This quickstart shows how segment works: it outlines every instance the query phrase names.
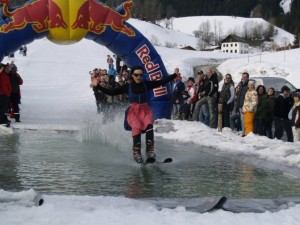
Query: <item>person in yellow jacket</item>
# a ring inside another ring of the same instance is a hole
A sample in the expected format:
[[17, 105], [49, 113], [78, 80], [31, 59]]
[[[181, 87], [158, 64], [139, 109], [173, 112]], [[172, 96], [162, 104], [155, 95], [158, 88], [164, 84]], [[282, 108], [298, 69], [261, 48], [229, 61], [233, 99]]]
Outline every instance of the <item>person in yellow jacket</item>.
[[246, 93], [244, 102], [242, 110], [242, 112], [244, 115], [245, 137], [247, 135], [254, 130], [254, 120], [255, 112], [257, 107], [258, 101], [258, 95], [255, 89], [255, 81], [249, 81], [248, 84], [248, 90]]

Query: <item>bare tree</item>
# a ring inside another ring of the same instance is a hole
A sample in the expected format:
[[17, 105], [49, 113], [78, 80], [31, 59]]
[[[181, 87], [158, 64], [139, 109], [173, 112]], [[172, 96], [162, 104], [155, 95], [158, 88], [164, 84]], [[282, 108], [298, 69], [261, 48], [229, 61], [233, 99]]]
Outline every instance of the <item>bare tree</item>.
[[246, 23], [245, 21], [242, 32], [242, 37], [247, 40], [251, 38], [252, 33], [253, 21], [247, 21]]
[[[208, 45], [211, 44], [211, 43], [214, 38], [214, 34], [215, 33], [211, 32], [211, 27], [210, 22], [208, 19], [207, 21], [200, 24], [199, 29], [198, 31], [194, 32], [195, 35], [199, 35], [199, 39], [203, 41], [198, 43], [198, 45], [201, 50], [205, 48]], [[201, 43], [204, 42], [206, 43]], [[206, 46], [202, 46], [205, 45], [206, 45]]]
[[193, 33], [196, 38], [200, 38], [201, 34], [201, 31], [200, 30], [197, 30], [193, 31]]
[[199, 50], [205, 50], [205, 49], [207, 45], [207, 43], [205, 43], [200, 37], [197, 42], [197, 46]]
[[262, 24], [261, 23], [259, 24], [255, 23], [257, 24], [253, 27], [252, 32], [252, 39], [255, 40], [262, 40], [263, 38], [263, 31], [264, 29]]
[[223, 22], [219, 20], [217, 24], [218, 29], [218, 33], [216, 34], [215, 32], [215, 34], [217, 37], [217, 41], [219, 44], [223, 35], [223, 31], [222, 26]]
[[275, 25], [269, 24], [268, 24], [267, 28], [263, 30], [263, 35], [266, 40], [270, 40], [275, 34], [276, 32], [274, 26]]

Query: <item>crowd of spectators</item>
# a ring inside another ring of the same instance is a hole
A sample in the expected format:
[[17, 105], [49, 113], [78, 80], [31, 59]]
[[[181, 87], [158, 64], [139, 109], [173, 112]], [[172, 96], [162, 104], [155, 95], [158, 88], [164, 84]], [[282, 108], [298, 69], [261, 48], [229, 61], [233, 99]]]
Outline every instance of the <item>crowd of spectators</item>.
[[[106, 95], [100, 91], [91, 83], [90, 85], [93, 90], [95, 97], [97, 109], [97, 113], [99, 113], [103, 112], [106, 116], [110, 116], [114, 114], [120, 107], [126, 107], [127, 103], [127, 96], [123, 94], [116, 96], [110, 96]], [[111, 74], [109, 75], [107, 70], [105, 69], [95, 68], [94, 70], [89, 72], [91, 77], [91, 81], [95, 77], [97, 81], [97, 85], [99, 84], [104, 87], [108, 89], [113, 89], [121, 86], [129, 82], [130, 78], [129, 71], [127, 70], [123, 70], [119, 73], [116, 75]]]
[[[194, 77], [189, 77], [186, 88], [181, 78], [176, 78], [171, 87], [172, 99], [172, 119], [176, 119], [202, 122], [212, 128], [216, 128], [219, 122], [222, 128], [227, 127], [239, 135], [245, 136], [252, 132], [257, 135], [266, 136], [271, 139], [276, 138], [281, 140], [285, 131], [288, 142], [300, 141], [300, 92], [290, 93], [288, 86], [282, 86], [280, 96], [275, 96], [275, 88], [269, 87], [267, 91], [265, 86], [261, 85], [256, 86], [255, 81], [249, 80], [249, 74], [244, 72], [239, 83], [235, 85], [230, 74], [226, 74], [224, 78], [224, 82], [219, 92], [219, 83], [217, 75], [213, 68], [207, 68], [206, 73], [200, 70], [197, 74], [198, 83], [196, 83]], [[175, 72], [180, 70], [176, 67]], [[221, 114], [221, 119], [217, 116]]]
[[[232, 131], [243, 137], [252, 132], [257, 135], [266, 136], [272, 139], [274, 138], [281, 139], [286, 131], [287, 141], [291, 142], [296, 141], [300, 141], [300, 93], [290, 93], [290, 89], [283, 85], [280, 96], [275, 96], [275, 89], [271, 87], [266, 90], [265, 86], [259, 84], [256, 88], [255, 81], [249, 80], [249, 74], [245, 71], [241, 77], [241, 81], [235, 85], [230, 74], [224, 75], [224, 80], [219, 92], [219, 82], [218, 77], [214, 69], [210, 67], [206, 69], [205, 73], [201, 70], [197, 72], [196, 82], [194, 77], [189, 77], [186, 84], [182, 81], [182, 77], [178, 68], [174, 68], [174, 73], [178, 75], [174, 81], [170, 82], [171, 100], [172, 114], [171, 119], [178, 120], [199, 121], [212, 128], [216, 128], [221, 123], [222, 128], [226, 127], [231, 128]], [[115, 88], [130, 82], [130, 76], [128, 70], [122, 70], [114, 75], [108, 75], [106, 69], [95, 69], [90, 73], [92, 78], [96, 77], [100, 85], [106, 88], [111, 89]], [[91, 85], [94, 91], [98, 113], [104, 112], [109, 115], [119, 107], [127, 105], [127, 96], [122, 95], [118, 96], [107, 96], [96, 89]]]
[[18, 71], [17, 67], [13, 61], [10, 63], [4, 64], [0, 62], [0, 124], [8, 127], [12, 121], [6, 117], [14, 118], [16, 122], [20, 122], [20, 112], [19, 105], [21, 102], [21, 96], [20, 85], [24, 84], [20, 74], [16, 71]]

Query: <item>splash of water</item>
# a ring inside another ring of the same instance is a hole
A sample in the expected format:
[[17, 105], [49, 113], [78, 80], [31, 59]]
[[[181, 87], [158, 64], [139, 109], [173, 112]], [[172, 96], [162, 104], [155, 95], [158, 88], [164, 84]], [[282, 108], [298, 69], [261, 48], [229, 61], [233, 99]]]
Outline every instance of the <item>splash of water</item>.
[[123, 129], [124, 115], [123, 111], [121, 112], [114, 113], [112, 117], [106, 117], [103, 113], [95, 115], [96, 114], [85, 114], [83, 117], [82, 124], [80, 125], [79, 136], [79, 140], [82, 142], [94, 142], [99, 143], [103, 145], [108, 145], [118, 149], [123, 152], [128, 152], [128, 149], [132, 149], [131, 138], [131, 134]]

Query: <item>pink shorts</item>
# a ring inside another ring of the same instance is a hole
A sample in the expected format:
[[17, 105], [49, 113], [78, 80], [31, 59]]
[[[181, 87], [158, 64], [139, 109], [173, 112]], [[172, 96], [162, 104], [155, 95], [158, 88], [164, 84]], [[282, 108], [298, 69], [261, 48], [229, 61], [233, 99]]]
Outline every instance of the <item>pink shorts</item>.
[[146, 129], [149, 124], [153, 124], [153, 118], [151, 109], [147, 103], [142, 104], [132, 103], [134, 104], [130, 104], [130, 107], [127, 116], [127, 121], [130, 126], [132, 129], [132, 136], [134, 136], [139, 134], [146, 130]]

